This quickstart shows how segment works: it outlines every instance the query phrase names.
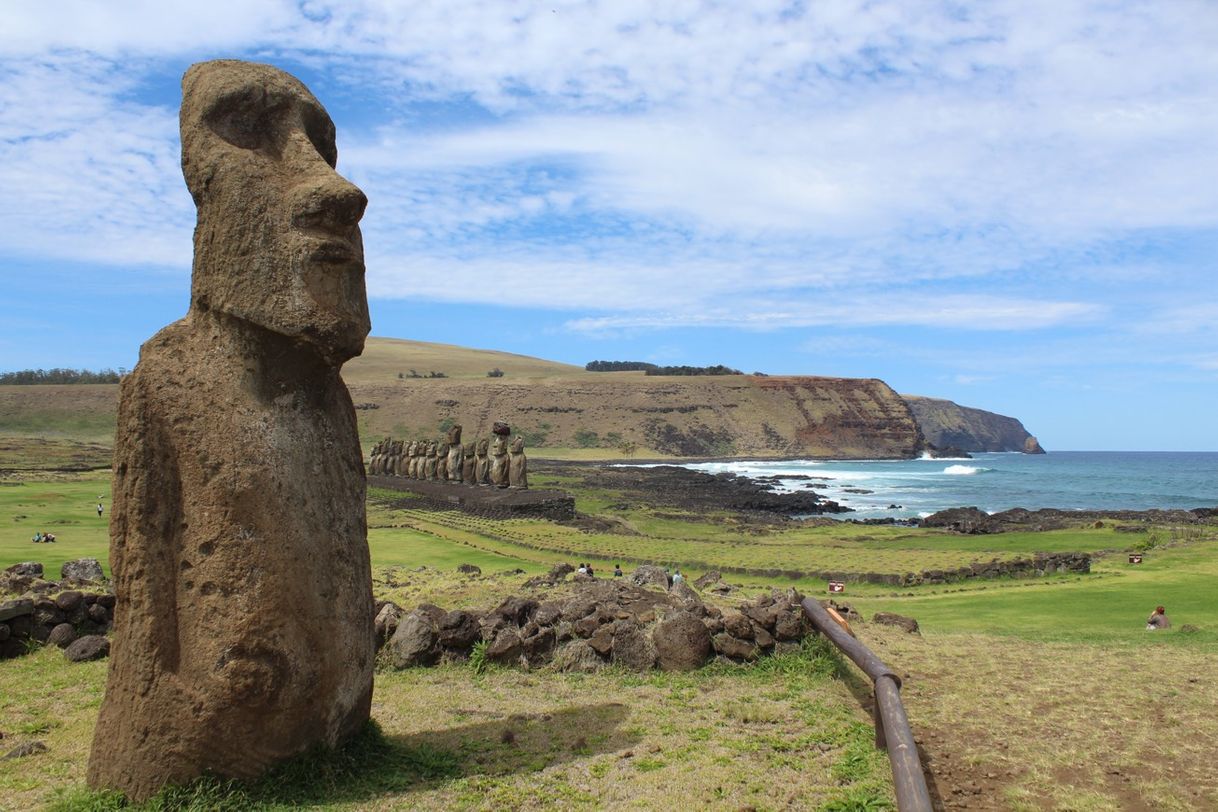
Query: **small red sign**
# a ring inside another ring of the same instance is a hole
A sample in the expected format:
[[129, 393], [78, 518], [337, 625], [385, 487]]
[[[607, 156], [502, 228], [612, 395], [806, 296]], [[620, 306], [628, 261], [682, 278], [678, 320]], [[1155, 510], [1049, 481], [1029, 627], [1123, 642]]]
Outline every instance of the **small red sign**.
[[845, 585], [844, 582], [838, 581], [828, 581], [828, 589], [829, 593], [840, 593], [844, 592]]

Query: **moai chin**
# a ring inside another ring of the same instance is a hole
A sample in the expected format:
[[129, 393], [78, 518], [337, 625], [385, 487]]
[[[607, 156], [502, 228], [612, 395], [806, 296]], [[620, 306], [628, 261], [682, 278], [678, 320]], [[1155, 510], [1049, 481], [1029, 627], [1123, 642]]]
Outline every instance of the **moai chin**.
[[271, 66], [226, 60], [196, 64], [184, 74], [181, 118], [182, 170], [198, 211], [189, 310], [142, 345], [139, 364], [121, 385], [114, 458], [110, 557], [118, 601], [108, 679], [87, 771], [91, 787], [117, 789], [136, 802], [207, 772], [244, 780], [317, 744], [333, 746], [360, 729], [369, 717], [374, 659], [373, 609], [364, 504], [365, 476], [352, 401], [339, 373], [342, 363], [361, 353], [369, 327], [360, 229], [366, 197], [336, 172], [335, 128], [323, 107], [299, 80]]

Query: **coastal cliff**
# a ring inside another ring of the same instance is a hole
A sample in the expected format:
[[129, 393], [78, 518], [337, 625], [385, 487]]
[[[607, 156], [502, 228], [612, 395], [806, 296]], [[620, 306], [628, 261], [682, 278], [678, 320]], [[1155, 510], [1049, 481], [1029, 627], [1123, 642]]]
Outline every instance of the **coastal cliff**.
[[529, 447], [606, 449], [612, 457], [629, 448], [629, 453], [670, 455], [682, 457], [781, 456], [904, 458], [917, 455], [923, 447], [922, 435], [906, 402], [881, 380], [810, 377], [744, 376], [648, 377], [638, 373], [584, 373], [513, 382], [502, 378], [474, 380], [420, 379], [381, 385], [350, 383], [365, 438], [389, 434], [402, 438], [430, 437], [446, 425], [459, 422], [470, 435], [485, 434], [495, 420], [503, 420], [522, 432]]
[[1045, 454], [1036, 438], [1028, 432], [1018, 419], [960, 405], [948, 400], [906, 395], [904, 397], [921, 428], [927, 442], [939, 448], [953, 447], [967, 452], [1020, 452], [1032, 454]]

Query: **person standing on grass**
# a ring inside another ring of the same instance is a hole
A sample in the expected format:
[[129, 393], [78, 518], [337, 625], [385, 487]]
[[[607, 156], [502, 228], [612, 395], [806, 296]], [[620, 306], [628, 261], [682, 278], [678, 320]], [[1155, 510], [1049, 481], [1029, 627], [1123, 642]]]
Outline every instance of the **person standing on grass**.
[[99, 501], [96, 507], [97, 513], [99, 518], [101, 518], [103, 514], [103, 504]]
[[1160, 605], [1152, 612], [1147, 621], [1146, 630], [1171, 629], [1171, 624], [1170, 620], [1165, 613], [1165, 607]]

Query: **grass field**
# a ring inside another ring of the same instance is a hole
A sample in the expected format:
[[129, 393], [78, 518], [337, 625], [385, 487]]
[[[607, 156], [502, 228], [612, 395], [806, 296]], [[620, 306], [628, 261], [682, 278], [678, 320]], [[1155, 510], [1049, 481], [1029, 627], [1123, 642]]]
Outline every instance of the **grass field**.
[[[593, 533], [537, 521], [502, 521], [418, 509], [395, 493], [372, 491], [368, 510], [375, 591], [406, 606], [431, 601], [446, 608], [484, 607], [520, 590], [525, 579], [559, 561], [589, 560], [607, 573], [615, 558], [681, 565], [691, 579], [702, 571], [685, 563], [710, 558], [722, 566], [775, 565], [787, 570], [827, 559], [878, 571], [887, 566], [980, 560], [1052, 550], [1115, 551], [1095, 559], [1092, 576], [967, 582], [905, 589], [849, 583], [845, 598], [869, 618], [876, 611], [893, 611], [919, 619], [921, 637], [865, 623], [855, 631], [904, 677], [904, 696], [936, 796], [947, 809], [1218, 809], [1218, 787], [1207, 742], [1218, 740], [1218, 689], [1206, 675], [1218, 667], [1218, 528], [1164, 527], [1131, 536], [1105, 527], [978, 537], [846, 524], [760, 528], [708, 514], [702, 521], [668, 518], [643, 504], [615, 511], [613, 493], [577, 493], [581, 510], [614, 518], [631, 534]], [[370, 768], [335, 785], [267, 786], [237, 792], [235, 809], [301, 805], [331, 808], [671, 808], [674, 786], [693, 804], [713, 809], [882, 808], [889, 795], [886, 763], [867, 744], [866, 690], [857, 675], [833, 678], [834, 658], [814, 651], [764, 669], [711, 669], [698, 675], [644, 677], [613, 671], [590, 677], [499, 670], [480, 676], [458, 666], [377, 674], [374, 716], [386, 736]], [[54, 650], [0, 663], [0, 729], [6, 742], [39, 738], [51, 749], [38, 757], [0, 762], [0, 808], [30, 808], [62, 795], [65, 808], [89, 808], [99, 797], [79, 795], [79, 782], [104, 679], [104, 665], [68, 666]], [[0, 566], [35, 558], [56, 575], [59, 562], [86, 555], [106, 560], [106, 522], [95, 515], [98, 494], [109, 510], [108, 472], [46, 475], [0, 484]], [[824, 581], [729, 574], [740, 589], [728, 604], [777, 584], [823, 595]], [[1162, 602], [1176, 623], [1170, 632], [1144, 632], [1145, 615]], [[59, 544], [33, 546], [28, 539], [38, 529], [56, 532]], [[1123, 549], [1146, 547], [1144, 565], [1129, 565]], [[205, 789], [196, 808], [213, 807], [221, 796]], [[455, 572], [462, 562], [480, 566], [480, 577]]]

